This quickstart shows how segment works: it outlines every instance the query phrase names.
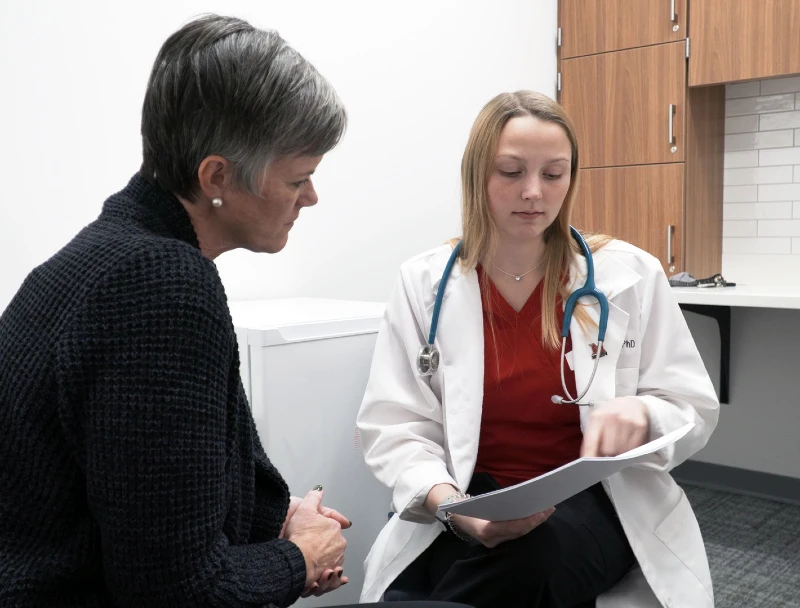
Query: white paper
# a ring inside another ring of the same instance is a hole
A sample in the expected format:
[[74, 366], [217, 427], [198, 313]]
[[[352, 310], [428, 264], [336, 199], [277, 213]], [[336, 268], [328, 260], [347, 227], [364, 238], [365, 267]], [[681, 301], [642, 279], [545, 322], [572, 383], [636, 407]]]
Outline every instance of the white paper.
[[501, 521], [524, 518], [553, 506], [632, 465], [644, 460], [651, 454], [676, 442], [683, 437], [694, 427], [694, 423], [689, 423], [680, 428], [646, 444], [614, 457], [589, 457], [581, 458], [531, 480], [500, 490], [457, 502], [439, 506], [437, 511], [445, 511], [492, 521]]

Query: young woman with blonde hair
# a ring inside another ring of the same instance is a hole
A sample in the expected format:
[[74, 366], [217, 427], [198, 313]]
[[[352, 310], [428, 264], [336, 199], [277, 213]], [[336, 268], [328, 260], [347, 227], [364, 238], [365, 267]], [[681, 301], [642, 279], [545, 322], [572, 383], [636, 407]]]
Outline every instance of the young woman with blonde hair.
[[[402, 266], [378, 339], [370, 379], [358, 420], [367, 464], [393, 491], [394, 515], [380, 534], [367, 560], [362, 601], [423, 597], [463, 602], [477, 607], [502, 606], [566, 608], [578, 606], [714, 606], [711, 583], [702, 537], [688, 501], [668, 472], [703, 447], [717, 423], [719, 405], [714, 390], [658, 260], [635, 247], [602, 235], [585, 235], [593, 256], [596, 285], [609, 298], [609, 321], [596, 375], [584, 399], [589, 407], [553, 403], [552, 395], [562, 395], [560, 331], [566, 298], [585, 281], [586, 261], [569, 229], [579, 172], [579, 145], [569, 119], [559, 104], [540, 94], [522, 91], [498, 95], [485, 106], [474, 123], [462, 162], [462, 237], [411, 259]], [[654, 454], [647, 462], [631, 467], [547, 510], [520, 521], [492, 522], [459, 515], [437, 520], [437, 505], [522, 482], [583, 456], [618, 455], [689, 423], [696, 425], [682, 440]], [[598, 305], [593, 299], [577, 305], [566, 343], [565, 384], [572, 395], [587, 386], [596, 361]], [[432, 310], [445, 266], [458, 240], [462, 245], [445, 290], [435, 345], [441, 354], [441, 364], [431, 376], [417, 373], [417, 356], [431, 325]]]

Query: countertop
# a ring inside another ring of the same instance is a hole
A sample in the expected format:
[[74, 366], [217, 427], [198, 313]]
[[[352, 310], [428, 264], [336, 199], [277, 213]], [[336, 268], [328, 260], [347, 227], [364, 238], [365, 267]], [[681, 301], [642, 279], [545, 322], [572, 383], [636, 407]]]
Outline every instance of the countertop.
[[739, 285], [731, 287], [711, 288], [687, 287], [673, 287], [672, 290], [680, 304], [685, 304], [729, 306], [782, 309], [800, 309], [800, 284], [793, 285]]

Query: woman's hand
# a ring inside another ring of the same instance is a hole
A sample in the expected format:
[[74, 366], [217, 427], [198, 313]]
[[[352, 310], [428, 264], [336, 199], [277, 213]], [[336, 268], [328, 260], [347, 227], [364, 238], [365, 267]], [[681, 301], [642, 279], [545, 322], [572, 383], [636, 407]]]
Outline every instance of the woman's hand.
[[[523, 536], [542, 523], [551, 515], [556, 508], [552, 507], [547, 510], [522, 519], [499, 522], [494, 522], [455, 514], [451, 516], [451, 521], [459, 530], [477, 540], [487, 547], [492, 548], [503, 542]], [[449, 496], [457, 492], [456, 488], [449, 484], [437, 484], [430, 490], [425, 502], [425, 506], [431, 513], [435, 514], [439, 504]]]
[[279, 535], [279, 539], [285, 538], [285, 534], [288, 524], [298, 507], [302, 500], [301, 498], [293, 496], [290, 497], [290, 502], [284, 522], [281, 531]]
[[[325, 570], [317, 581], [306, 587], [301, 597], [308, 597], [312, 595], [319, 596], [334, 590], [349, 582], [348, 577], [343, 575], [343, 568], [338, 568]], [[352, 522], [336, 510], [320, 505], [319, 512], [322, 515], [338, 522], [343, 529], [351, 528]], [[299, 497], [291, 496], [287, 513], [279, 538], [285, 538], [286, 529], [289, 523], [302, 501]]]
[[494, 522], [455, 514], [451, 515], [451, 521], [459, 530], [477, 540], [488, 548], [492, 548], [504, 542], [516, 539], [525, 535], [548, 519], [556, 508], [552, 507], [544, 511], [532, 515], [527, 518], [507, 521], [500, 521]]
[[338, 521], [320, 513], [323, 494], [322, 489], [310, 491], [302, 501], [296, 506], [284, 532], [286, 538], [297, 545], [305, 558], [306, 566], [306, 584], [304, 593], [321, 594], [339, 587], [342, 580], [337, 574], [343, 564], [345, 548], [347, 543], [342, 534], [342, 526]]
[[314, 583], [306, 587], [300, 597], [306, 598], [312, 596], [321, 596], [342, 586], [349, 582], [348, 577], [343, 575], [343, 569], [340, 567], [333, 570], [328, 569], [324, 571], [322, 576]]
[[581, 457], [616, 456], [646, 443], [649, 435], [649, 416], [645, 404], [639, 399], [635, 397], [619, 397], [611, 400], [595, 408], [589, 415], [580, 453]]
[[[333, 519], [339, 523], [343, 529], [348, 529], [353, 524], [350, 520], [337, 511], [335, 510], [321, 505], [319, 511], [321, 515]], [[285, 532], [288, 524], [302, 500], [300, 497], [290, 496], [290, 503], [287, 512], [279, 537], [281, 539], [285, 538]]]

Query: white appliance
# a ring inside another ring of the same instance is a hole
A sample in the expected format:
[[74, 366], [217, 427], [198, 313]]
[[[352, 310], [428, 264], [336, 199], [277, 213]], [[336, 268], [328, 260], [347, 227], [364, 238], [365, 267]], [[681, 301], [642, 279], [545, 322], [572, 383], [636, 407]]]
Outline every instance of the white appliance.
[[324, 487], [324, 504], [340, 511], [353, 522], [352, 528], [343, 532], [348, 541], [344, 570], [351, 582], [337, 590], [318, 598], [300, 599], [296, 606], [327, 606], [358, 602], [364, 577], [363, 563], [373, 542], [387, 520], [391, 499], [390, 491], [377, 481], [365, 465], [355, 423], [368, 378], [377, 333], [385, 308], [385, 304], [308, 298], [231, 302], [229, 304], [240, 349], [242, 378], [262, 444], [268, 456], [286, 480], [292, 494], [301, 497], [318, 484]]

